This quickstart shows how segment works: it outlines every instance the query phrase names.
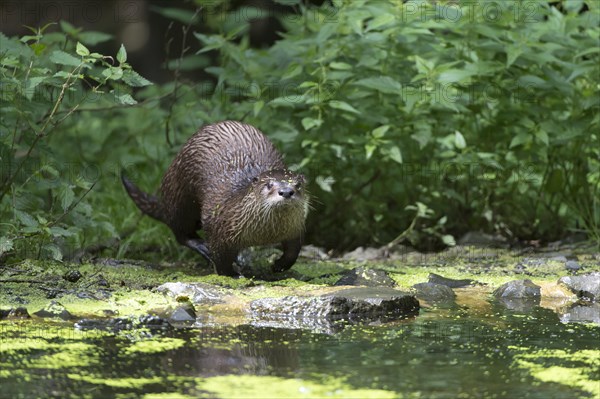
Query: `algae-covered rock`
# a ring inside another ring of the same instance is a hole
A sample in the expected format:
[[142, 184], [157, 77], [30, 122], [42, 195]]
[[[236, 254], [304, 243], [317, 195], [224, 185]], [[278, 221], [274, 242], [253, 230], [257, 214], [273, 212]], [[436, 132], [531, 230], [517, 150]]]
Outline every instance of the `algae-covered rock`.
[[347, 285], [356, 286], [379, 287], [393, 287], [396, 285], [395, 281], [391, 278], [387, 272], [379, 269], [370, 269], [363, 267], [358, 267], [344, 273], [344, 275], [333, 285], [340, 286]]
[[177, 299], [179, 301], [184, 301], [188, 299], [194, 304], [213, 304], [222, 303], [223, 301], [224, 294], [216, 288], [207, 284], [201, 283], [170, 282], [161, 285], [155, 290], [163, 293]]
[[416, 296], [421, 299], [427, 301], [439, 303], [444, 302], [452, 302], [456, 296], [453, 290], [449, 287], [445, 285], [432, 283], [430, 282], [423, 283], [419, 283], [412, 286], [417, 292]]
[[510, 309], [520, 311], [529, 311], [534, 307], [539, 306], [541, 297], [541, 287], [535, 284], [529, 279], [523, 280], [515, 280], [507, 282], [495, 290], [493, 294], [503, 305]]
[[600, 303], [593, 303], [586, 306], [580, 305], [576, 305], [559, 315], [562, 322], [592, 322], [600, 325]]
[[501, 286], [495, 290], [493, 294], [496, 298], [515, 299], [528, 299], [539, 298], [541, 295], [541, 288], [528, 279], [523, 280], [514, 280], [506, 283]]
[[146, 315], [140, 317], [101, 319], [82, 319], [75, 323], [75, 328], [82, 330], [100, 330], [117, 332], [123, 330], [139, 329], [144, 328], [154, 332], [159, 330], [163, 331], [172, 329], [172, 327], [168, 321], [160, 317], [152, 315]]
[[560, 278], [558, 282], [565, 285], [574, 293], [578, 296], [593, 301], [600, 301], [600, 271], [578, 276], [568, 276]]
[[59, 318], [64, 320], [68, 320], [73, 317], [70, 312], [60, 303], [57, 301], [51, 301], [47, 306], [37, 312], [32, 313], [36, 316], [44, 318]]
[[476, 283], [474, 280], [468, 279], [450, 279], [434, 273], [430, 273], [428, 277], [430, 283], [442, 285], [452, 288], [459, 288], [468, 286], [473, 285]]
[[286, 320], [290, 321], [290, 328], [295, 328], [298, 320], [305, 320], [307, 324], [322, 323], [322, 321], [329, 321], [346, 320], [350, 322], [365, 322], [397, 320], [417, 313], [419, 309], [419, 303], [413, 294], [387, 288], [350, 288], [315, 297], [291, 296], [280, 298], [266, 298], [255, 300], [250, 303], [250, 311], [252, 318], [260, 320], [276, 320], [286, 325]]

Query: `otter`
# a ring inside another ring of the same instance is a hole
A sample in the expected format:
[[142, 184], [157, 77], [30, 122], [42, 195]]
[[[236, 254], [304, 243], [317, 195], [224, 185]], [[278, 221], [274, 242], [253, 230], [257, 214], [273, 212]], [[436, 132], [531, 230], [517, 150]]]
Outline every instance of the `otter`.
[[[233, 265], [240, 250], [252, 246], [282, 243], [283, 255], [273, 263], [273, 271], [278, 272], [287, 270], [296, 262], [302, 243], [305, 221], [309, 206], [309, 196], [304, 187], [305, 177], [288, 169], [276, 148], [262, 132], [250, 125], [235, 121], [224, 121], [202, 127], [184, 145], [164, 175], [160, 189], [160, 196], [151, 195], [140, 190], [123, 174], [121, 178], [126, 191], [140, 210], [145, 214], [168, 225], [179, 243], [197, 252], [211, 263], [219, 275], [236, 276]], [[198, 230], [204, 230], [205, 240], [199, 237]]]

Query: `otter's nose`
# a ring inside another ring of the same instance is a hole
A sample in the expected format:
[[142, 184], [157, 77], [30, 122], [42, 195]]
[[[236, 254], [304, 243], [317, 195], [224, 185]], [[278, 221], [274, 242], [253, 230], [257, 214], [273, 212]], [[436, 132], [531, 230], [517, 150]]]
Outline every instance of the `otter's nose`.
[[293, 196], [295, 192], [293, 188], [289, 187], [279, 188], [278, 193], [279, 195], [287, 199], [292, 197]]

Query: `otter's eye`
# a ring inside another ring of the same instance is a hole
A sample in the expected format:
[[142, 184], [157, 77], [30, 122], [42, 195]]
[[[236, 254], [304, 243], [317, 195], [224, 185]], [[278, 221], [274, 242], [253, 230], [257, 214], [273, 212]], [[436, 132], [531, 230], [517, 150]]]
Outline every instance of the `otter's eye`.
[[267, 182], [266, 185], [267, 189], [271, 189], [273, 186], [273, 182], [271, 181]]
[[253, 183], [255, 183], [259, 181], [259, 178], [257, 177], [253, 177], [252, 180]]
[[301, 182], [297, 182], [295, 185], [295, 189], [298, 190], [300, 189], [302, 185]]

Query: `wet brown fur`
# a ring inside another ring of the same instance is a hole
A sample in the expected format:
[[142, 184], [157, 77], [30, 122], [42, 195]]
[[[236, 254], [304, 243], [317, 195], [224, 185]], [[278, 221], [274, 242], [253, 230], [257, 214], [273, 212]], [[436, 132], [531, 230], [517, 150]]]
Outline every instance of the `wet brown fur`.
[[[290, 268], [295, 262], [300, 249], [305, 220], [308, 209], [308, 196], [303, 187], [304, 177], [287, 169], [280, 154], [269, 140], [257, 129], [249, 125], [233, 121], [226, 121], [203, 127], [187, 141], [168, 169], [162, 181], [160, 198], [144, 193], [123, 176], [123, 182], [129, 194], [139, 208], [146, 214], [167, 224], [173, 232], [178, 242], [195, 250], [212, 262], [218, 274], [234, 275], [233, 263], [241, 249], [251, 246], [282, 242], [284, 253], [275, 263], [274, 270], [281, 271]], [[198, 229], [205, 230], [206, 242], [202, 241], [197, 234]]]

